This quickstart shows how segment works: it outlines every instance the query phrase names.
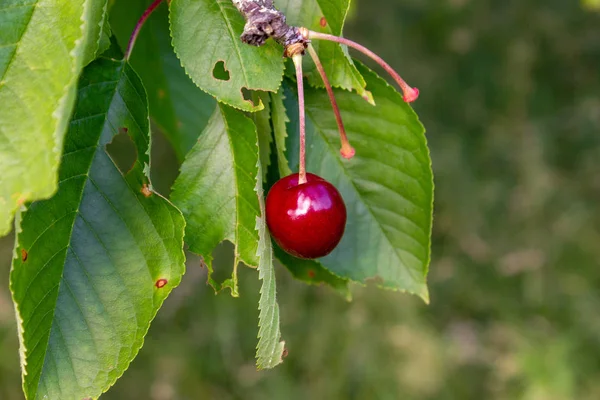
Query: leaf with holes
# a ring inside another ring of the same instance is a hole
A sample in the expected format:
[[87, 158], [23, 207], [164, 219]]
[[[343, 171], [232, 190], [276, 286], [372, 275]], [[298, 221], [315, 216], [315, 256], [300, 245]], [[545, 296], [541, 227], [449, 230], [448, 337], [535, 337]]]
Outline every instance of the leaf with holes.
[[[359, 70], [366, 79], [367, 87], [373, 93], [377, 106], [365, 105], [364, 101], [348, 92], [337, 90], [336, 95], [349, 138], [356, 151], [356, 156], [348, 161], [339, 155], [339, 137], [336, 123], [325, 90], [308, 89], [306, 95], [307, 135], [307, 170], [327, 179], [339, 189], [347, 205], [348, 217], [345, 234], [337, 248], [329, 255], [319, 260], [323, 265], [338, 276], [361, 282], [376, 279], [381, 287], [403, 290], [416, 294], [428, 301], [426, 281], [430, 254], [433, 190], [431, 165], [423, 127], [414, 112], [398, 92], [365, 67], [359, 65]], [[297, 131], [297, 105], [294, 94], [286, 95], [287, 110], [292, 121], [287, 129]], [[298, 164], [298, 143], [296, 137], [289, 137], [287, 155], [294, 170]]]
[[[258, 199], [255, 188], [258, 171], [257, 166], [258, 159], [257, 134], [253, 122], [239, 111], [220, 103], [197, 142], [188, 154], [181, 168], [181, 172], [173, 187], [172, 200], [181, 210], [186, 219], [186, 240], [190, 250], [203, 256], [209, 269], [209, 281], [217, 291], [224, 287], [229, 287], [233, 296], [238, 296], [237, 281], [237, 264], [241, 261], [250, 266], [256, 267], [258, 263], [257, 253], [258, 233], [255, 229], [255, 220], [260, 214]], [[227, 240], [235, 244], [235, 256], [233, 277], [222, 283], [218, 283], [212, 279], [212, 252], [222, 240]]]
[[248, 94], [244, 94], [243, 90], [252, 90], [277, 91], [282, 79], [284, 66], [282, 56], [283, 48], [271, 40], [259, 48], [242, 43], [240, 37], [245, 23], [243, 18], [230, 0], [178, 0], [171, 3], [170, 8], [171, 31], [175, 50], [185, 69], [194, 82], [203, 90], [214, 96], [221, 102], [246, 111], [256, 111], [264, 108], [262, 103], [256, 104], [252, 103]]
[[[186, 74], [174, 52], [169, 34], [168, 9], [167, 3], [163, 1], [146, 22], [138, 37], [130, 59], [131, 64], [140, 76], [148, 94], [151, 118], [166, 136], [175, 150], [177, 157], [181, 162], [192, 147], [213, 113], [216, 103], [213, 97], [199, 89]], [[110, 18], [113, 30], [122, 48], [126, 48], [130, 35], [134, 28], [139, 17], [150, 3], [146, 0], [117, 0], [112, 8]]]
[[25, 2], [16, 0], [5, 0], [0, 3], [0, 235], [8, 233], [14, 212], [25, 202], [50, 196], [57, 190], [57, 174], [64, 136], [74, 102], [78, 76], [83, 66], [97, 50], [103, 11], [106, 6], [106, 0], [75, 0], [66, 2], [58, 0], [41, 0]]
[[[124, 372], [141, 347], [150, 323], [170, 291], [179, 284], [184, 270], [183, 236], [185, 223], [180, 212], [164, 198], [151, 191], [148, 178], [149, 125], [146, 96], [141, 81], [127, 63], [100, 58], [86, 68], [79, 83], [76, 107], [67, 133], [60, 171], [58, 191], [51, 199], [35, 202], [22, 214], [10, 279], [10, 284], [18, 318], [25, 393], [27, 399], [73, 399], [96, 398], [110, 387]], [[136, 158], [120, 169], [106, 149], [119, 131], [130, 137]]]
[[86, 46], [84, 50], [83, 61], [83, 66], [87, 65], [94, 60], [110, 47], [110, 35], [111, 37], [110, 27], [108, 23], [108, 1], [106, 0], [96, 1], [99, 6], [91, 7], [88, 6], [88, 18], [90, 22], [89, 31], [89, 38], [86, 42]]
[[[306, 27], [311, 30], [341, 36], [344, 22], [349, 8], [349, 0], [306, 0], [298, 2], [281, 0], [275, 0], [275, 3], [287, 17], [289, 24]], [[372, 96], [365, 88], [365, 81], [349, 56], [346, 48], [336, 43], [325, 41], [313, 40], [312, 44], [317, 52], [332, 86], [356, 91], [362, 97], [372, 102]], [[319, 87], [324, 87], [323, 82], [311, 58], [307, 56], [304, 61], [303, 68], [310, 84]]]

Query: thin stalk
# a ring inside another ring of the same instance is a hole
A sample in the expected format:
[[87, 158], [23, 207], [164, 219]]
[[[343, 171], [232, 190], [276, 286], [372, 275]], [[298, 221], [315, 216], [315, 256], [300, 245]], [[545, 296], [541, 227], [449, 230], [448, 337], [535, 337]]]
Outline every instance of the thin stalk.
[[298, 184], [302, 184], [307, 182], [306, 175], [306, 148], [305, 150], [306, 142], [306, 132], [305, 109], [302, 66], [302, 55], [299, 53], [293, 55], [292, 59], [294, 63], [296, 72], [298, 93], [299, 113], [299, 139], [300, 143], [299, 162], [299, 177]]
[[125, 55], [125, 60], [129, 60], [132, 51], [138, 36], [142, 27], [148, 18], [152, 13], [158, 6], [163, 0], [154, 0], [151, 4], [144, 12], [138, 21], [130, 37]]
[[308, 51], [323, 81], [333, 109], [341, 140], [341, 147], [340, 152], [343, 157], [350, 160], [355, 154], [355, 149], [350, 145], [341, 116], [339, 108], [334, 96], [333, 90], [331, 85], [316, 51], [310, 43], [308, 46]]
[[419, 92], [418, 88], [413, 88], [408, 85], [393, 68], [380, 57], [365, 47], [355, 42], [345, 38], [323, 33], [316, 32], [308, 30], [308, 39], [326, 40], [335, 42], [349, 46], [361, 52], [369, 57], [379, 64], [386, 72], [388, 72], [401, 88], [403, 92], [403, 98], [405, 102], [413, 102], [418, 98]]

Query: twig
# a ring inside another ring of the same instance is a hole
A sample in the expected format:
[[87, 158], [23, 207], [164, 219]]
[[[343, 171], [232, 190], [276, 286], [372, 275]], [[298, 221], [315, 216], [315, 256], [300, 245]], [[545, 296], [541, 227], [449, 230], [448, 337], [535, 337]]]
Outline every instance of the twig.
[[148, 18], [152, 13], [159, 5], [163, 0], [155, 0], [144, 12], [138, 21], [133, 31], [128, 43], [127, 49], [125, 53], [125, 60], [129, 60], [132, 51], [138, 36], [142, 27]]
[[300, 144], [299, 161], [299, 177], [298, 184], [306, 183], [306, 164], [305, 160], [306, 154], [306, 142], [305, 138], [306, 134], [305, 111], [304, 92], [303, 84], [302, 65], [303, 57], [301, 53], [296, 53], [291, 56], [294, 63], [296, 72], [298, 93], [299, 115], [299, 133], [300, 137], [299, 140]]
[[272, 0], [232, 0], [233, 4], [244, 17], [246, 21], [243, 33], [240, 38], [245, 43], [256, 46], [260, 46], [264, 44], [267, 39], [271, 37], [283, 46], [286, 47], [296, 43], [303, 43], [305, 48], [308, 41], [300, 32], [299, 28], [287, 25], [285, 15], [275, 8]]
[[333, 90], [331, 85], [316, 51], [313, 46], [309, 44], [308, 47], [308, 51], [323, 81], [333, 109], [341, 140], [341, 146], [340, 153], [344, 158], [349, 159], [355, 155], [355, 149], [350, 144], [344, 127], [339, 108], [334, 96]]
[[401, 88], [403, 92], [403, 98], [405, 102], [413, 102], [418, 98], [419, 92], [418, 88], [413, 88], [408, 85], [393, 68], [380, 57], [365, 47], [355, 42], [345, 38], [323, 33], [305, 30], [305, 37], [308, 39], [316, 39], [332, 41], [349, 46], [359, 51], [368, 56], [379, 64], [387, 72], [388, 72]]

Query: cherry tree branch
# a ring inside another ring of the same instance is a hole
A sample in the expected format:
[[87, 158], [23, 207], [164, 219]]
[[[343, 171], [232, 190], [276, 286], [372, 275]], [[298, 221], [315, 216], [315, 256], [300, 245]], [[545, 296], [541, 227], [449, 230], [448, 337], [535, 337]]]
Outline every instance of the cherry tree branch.
[[264, 44], [267, 39], [271, 37], [285, 47], [289, 46], [296, 43], [301, 43], [306, 47], [308, 41], [300, 32], [298, 27], [288, 26], [285, 15], [275, 8], [273, 4], [273, 0], [232, 0], [233, 4], [244, 17], [246, 21], [244, 31], [241, 36], [241, 40], [245, 43], [256, 46], [260, 46]]

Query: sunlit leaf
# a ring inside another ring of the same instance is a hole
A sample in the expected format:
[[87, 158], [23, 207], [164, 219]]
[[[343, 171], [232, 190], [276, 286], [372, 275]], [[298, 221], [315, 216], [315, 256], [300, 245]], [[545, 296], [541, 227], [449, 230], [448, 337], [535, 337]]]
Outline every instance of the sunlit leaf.
[[[307, 88], [306, 99], [307, 127], [307, 170], [327, 179], [340, 190], [348, 209], [348, 219], [345, 233], [340, 245], [320, 262], [338, 276], [361, 282], [373, 279], [382, 287], [408, 291], [428, 300], [426, 277], [429, 262], [433, 191], [431, 164], [424, 134], [424, 129], [413, 110], [402, 99], [400, 94], [364, 66], [358, 66], [367, 82], [367, 87], [373, 93], [377, 106], [368, 105], [359, 97], [340, 90], [335, 92], [349, 137], [357, 155], [349, 161], [341, 157], [338, 131], [326, 91]], [[297, 130], [297, 105], [294, 94], [289, 94], [286, 99], [288, 113], [293, 122], [288, 125], [288, 130]], [[294, 170], [298, 163], [298, 144], [296, 136], [289, 136], [287, 156]]]
[[212, 252], [221, 241], [228, 240], [236, 245], [233, 277], [220, 285], [209, 276], [209, 281], [217, 291], [224, 287], [230, 287], [233, 296], [237, 296], [237, 264], [241, 261], [250, 266], [256, 267], [258, 263], [257, 251], [258, 233], [255, 229], [256, 219], [260, 214], [258, 199], [255, 190], [257, 175], [258, 150], [256, 129], [251, 120], [238, 111], [228, 106], [220, 104], [216, 109], [207, 126], [183, 163], [180, 174], [173, 187], [172, 200], [182, 211], [186, 219], [186, 240], [190, 250], [204, 257], [210, 272], [212, 272]]
[[265, 107], [263, 110], [249, 114], [248, 116], [252, 119], [256, 127], [259, 145], [259, 154], [263, 179], [264, 181], [266, 179], [266, 175], [271, 161], [271, 145], [273, 141], [273, 136], [271, 122], [271, 99], [269, 93], [265, 92], [254, 92], [253, 95], [255, 102], [261, 101]]
[[292, 173], [286, 155], [287, 126], [286, 125], [289, 121], [286, 112], [285, 106], [283, 102], [284, 98], [282, 89], [276, 93], [271, 95], [271, 116], [278, 157], [278, 166], [280, 177], [284, 177]]
[[[148, 176], [149, 125], [146, 96], [141, 81], [127, 63], [100, 58], [87, 67], [80, 81], [76, 108], [66, 137], [59, 177], [59, 190], [51, 199], [35, 202], [22, 214], [10, 280], [18, 318], [26, 399], [73, 399], [96, 398], [105, 391], [122, 375], [141, 347], [150, 322], [171, 290], [179, 284], [184, 270], [183, 237], [185, 223], [180, 212], [164, 198], [152, 192]], [[128, 165], [116, 162], [119, 153], [109, 154], [107, 148], [119, 133], [130, 140], [136, 159]]]
[[25, 202], [50, 196], [57, 190], [57, 176], [63, 141], [75, 98], [77, 80], [82, 67], [97, 51], [103, 12], [107, 0], [41, 0], [25, 2], [18, 0], [5, 0], [0, 3], [0, 235], [8, 233], [14, 212]]
[[[216, 102], [213, 97], [199, 89], [186, 74], [174, 52], [169, 32], [168, 9], [166, 2], [162, 3], [146, 21], [137, 39], [130, 60], [131, 64], [139, 74], [148, 94], [150, 109], [150, 117], [166, 136], [175, 150], [178, 159], [182, 161], [195, 142], [207, 123], [214, 110]], [[125, 49], [138, 19], [151, 2], [144, 0], [117, 0], [111, 10], [111, 25], [122, 48]]]
[[254, 47], [241, 42], [240, 37], [245, 23], [243, 18], [230, 0], [178, 0], [172, 2], [170, 8], [171, 31], [175, 50], [185, 69], [192, 79], [200, 88], [216, 97], [219, 101], [247, 111], [256, 111], [262, 109], [263, 104], [253, 104], [249, 96], [245, 98], [242, 89], [253, 90], [277, 91], [283, 75], [283, 48], [272, 40], [260, 47]]
[[84, 50], [83, 61], [83, 65], [86, 66], [109, 48], [110, 44], [110, 28], [108, 24], [108, 0], [97, 0], [93, 6], [88, 5], [86, 10], [87, 12], [87, 18], [90, 23], [89, 26], [89, 36]]

